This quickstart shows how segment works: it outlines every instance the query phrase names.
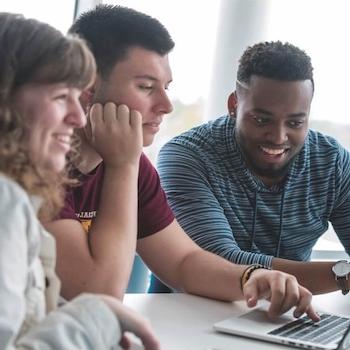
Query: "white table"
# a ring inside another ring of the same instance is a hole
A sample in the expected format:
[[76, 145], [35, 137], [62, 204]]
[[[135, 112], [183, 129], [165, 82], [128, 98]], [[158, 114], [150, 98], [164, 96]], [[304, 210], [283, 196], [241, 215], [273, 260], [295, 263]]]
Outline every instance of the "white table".
[[[215, 322], [241, 313], [248, 310], [243, 302], [229, 303], [216, 301], [191, 295], [177, 293], [179, 294], [126, 294], [124, 301], [126, 305], [136, 310], [151, 320], [153, 326], [161, 342], [163, 350], [257, 350], [294, 349], [287, 347], [250, 339], [246, 338], [223, 334], [215, 332], [212, 327]], [[344, 296], [339, 292], [314, 297], [313, 304], [317, 310], [331, 312], [346, 315], [350, 315], [350, 296]]]

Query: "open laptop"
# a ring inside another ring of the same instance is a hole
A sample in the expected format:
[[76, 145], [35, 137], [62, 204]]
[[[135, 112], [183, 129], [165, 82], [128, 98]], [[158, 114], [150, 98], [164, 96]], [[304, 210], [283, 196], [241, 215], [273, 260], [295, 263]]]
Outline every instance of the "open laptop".
[[316, 323], [311, 320], [306, 316], [299, 319], [293, 317], [291, 312], [284, 315], [274, 322], [268, 319], [266, 311], [267, 307], [263, 306], [246, 313], [215, 323], [214, 328], [216, 331], [233, 334], [265, 341], [283, 344], [299, 348], [320, 350], [331, 349], [341, 350], [350, 349], [350, 317], [346, 317], [325, 313], [319, 313], [321, 320]]

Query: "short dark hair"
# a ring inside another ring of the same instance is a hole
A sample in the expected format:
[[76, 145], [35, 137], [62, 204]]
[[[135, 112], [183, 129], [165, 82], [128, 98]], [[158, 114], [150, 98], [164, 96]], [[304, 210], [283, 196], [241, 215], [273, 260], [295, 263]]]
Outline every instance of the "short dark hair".
[[279, 40], [274, 42], [265, 42], [259, 43], [247, 48], [239, 60], [239, 65], [237, 75], [237, 81], [248, 84], [252, 75], [262, 76], [262, 77], [284, 81], [312, 80], [311, 81], [314, 88], [313, 75], [313, 68], [311, 63], [311, 59], [304, 51], [289, 43], [283, 43]]
[[98, 72], [103, 78], [107, 78], [117, 62], [123, 60], [131, 47], [141, 47], [145, 49], [153, 51], [163, 56], [171, 51], [174, 47], [174, 43], [167, 29], [156, 19], [145, 14], [126, 7], [109, 5], [99, 5], [94, 9], [82, 14], [70, 28], [69, 32], [76, 33], [86, 40], [96, 59]]

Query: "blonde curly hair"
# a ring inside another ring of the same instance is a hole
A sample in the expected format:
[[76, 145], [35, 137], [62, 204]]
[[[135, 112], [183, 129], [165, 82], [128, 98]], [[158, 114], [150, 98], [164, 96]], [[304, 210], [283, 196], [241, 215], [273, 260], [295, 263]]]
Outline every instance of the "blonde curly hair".
[[94, 81], [96, 68], [94, 58], [84, 42], [76, 36], [64, 36], [57, 30], [47, 24], [31, 19], [26, 19], [21, 15], [6, 13], [0, 13], [0, 172], [18, 183], [31, 195], [37, 195], [43, 198], [44, 202], [39, 212], [39, 218], [43, 221], [47, 221], [57, 214], [63, 203], [63, 186], [69, 182], [66, 171], [59, 174], [41, 168], [32, 162], [23, 144], [25, 133], [25, 115], [21, 115], [17, 110], [13, 102], [13, 98], [20, 87], [28, 83], [65, 83], [69, 86], [84, 89]]

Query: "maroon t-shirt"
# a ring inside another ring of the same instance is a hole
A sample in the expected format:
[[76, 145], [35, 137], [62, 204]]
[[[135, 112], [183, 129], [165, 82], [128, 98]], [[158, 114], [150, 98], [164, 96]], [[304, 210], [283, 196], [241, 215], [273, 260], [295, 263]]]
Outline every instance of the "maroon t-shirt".
[[[140, 160], [138, 182], [138, 238], [142, 238], [153, 234], [165, 228], [174, 220], [174, 216], [167, 202], [165, 194], [160, 184], [160, 180], [156, 170], [146, 156], [142, 153]], [[80, 186], [71, 188], [67, 193], [64, 207], [60, 214], [60, 219], [72, 219], [80, 221], [87, 233], [94, 217], [98, 214], [99, 201], [104, 175], [104, 165], [103, 161], [99, 166], [90, 173], [86, 175], [79, 173], [77, 175], [80, 182]]]

